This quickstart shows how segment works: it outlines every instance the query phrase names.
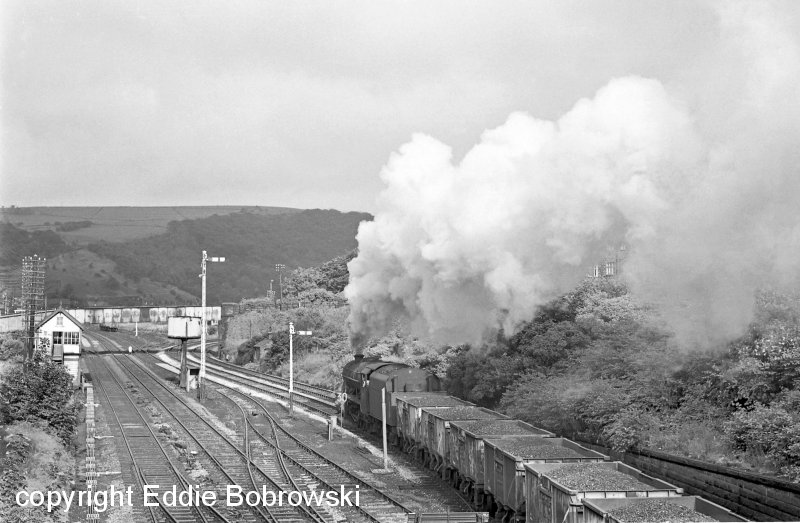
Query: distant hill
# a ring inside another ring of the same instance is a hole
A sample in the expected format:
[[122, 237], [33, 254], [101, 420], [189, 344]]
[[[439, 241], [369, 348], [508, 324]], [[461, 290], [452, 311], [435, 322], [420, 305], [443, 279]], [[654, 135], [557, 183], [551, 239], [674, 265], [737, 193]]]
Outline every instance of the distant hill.
[[169, 223], [167, 233], [128, 242], [100, 242], [89, 245], [89, 250], [116, 263], [118, 271], [134, 282], [143, 277], [173, 285], [186, 292], [199, 294], [200, 283], [198, 279], [202, 249], [208, 250], [209, 256], [225, 256], [226, 264], [209, 265], [208, 296], [209, 301], [237, 301], [243, 298], [265, 295], [272, 279], [277, 288], [279, 278], [274, 269], [277, 263], [286, 265], [285, 277], [294, 268], [316, 266], [356, 247], [355, 236], [359, 222], [372, 219], [369, 214], [352, 212], [344, 213], [333, 210], [306, 210], [294, 213], [270, 215], [246, 212]]
[[161, 234], [167, 231], [168, 223], [172, 221], [205, 218], [214, 215], [225, 215], [242, 211], [266, 215], [283, 214], [300, 212], [300, 209], [277, 207], [245, 206], [164, 206], [160, 207], [0, 207], [0, 220], [30, 232], [35, 231], [55, 231], [67, 243], [78, 246], [84, 246], [97, 241], [123, 241]]
[[175, 287], [143, 278], [134, 285], [123, 275], [119, 273], [114, 262], [82, 248], [66, 244], [59, 233], [51, 230], [25, 230], [8, 223], [0, 223], [0, 292], [9, 292], [12, 297], [19, 297], [22, 257], [36, 254], [45, 259], [45, 291], [50, 303], [60, 303], [66, 305], [133, 305], [159, 303], [193, 303], [198, 300], [191, 294], [181, 291]]
[[[0, 223], [0, 291], [7, 289], [18, 295], [19, 269], [22, 257], [34, 254], [47, 257], [46, 289], [49, 299], [84, 305], [162, 304], [200, 302], [200, 254], [205, 248], [211, 256], [226, 256], [227, 263], [210, 265], [208, 281], [209, 302], [237, 301], [243, 298], [265, 295], [272, 278], [277, 291], [278, 277], [274, 270], [275, 263], [286, 264], [285, 278], [293, 268], [317, 266], [356, 247], [355, 236], [359, 221], [372, 219], [367, 213], [343, 213], [332, 210], [304, 210], [272, 207], [130, 208], [2, 208], [4, 223]], [[339, 288], [347, 282], [346, 268], [332, 266], [331, 278]], [[183, 220], [166, 220], [177, 213], [201, 218]], [[102, 240], [119, 236], [123, 239], [115, 241]]]

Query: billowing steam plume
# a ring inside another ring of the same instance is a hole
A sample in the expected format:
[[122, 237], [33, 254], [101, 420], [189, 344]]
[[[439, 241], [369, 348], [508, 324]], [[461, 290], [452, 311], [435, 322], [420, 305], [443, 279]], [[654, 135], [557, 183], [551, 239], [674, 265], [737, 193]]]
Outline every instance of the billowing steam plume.
[[533, 316], [537, 307], [574, 286], [611, 246], [624, 241], [630, 248], [625, 270], [634, 293], [646, 301], [657, 301], [683, 340], [703, 344], [737, 335], [751, 317], [754, 289], [765, 286], [797, 285], [800, 275], [800, 111], [798, 42], [765, 12], [722, 12], [723, 41], [716, 57], [721, 65], [705, 74], [697, 74], [689, 87], [668, 89], [657, 80], [632, 77], [613, 80], [590, 99], [583, 99], [556, 121], [543, 121], [523, 113], [512, 114], [502, 126], [485, 132], [479, 143], [455, 164], [449, 147], [431, 137], [417, 134], [392, 157], [380, 175], [386, 184], [373, 222], [362, 224], [358, 231], [359, 256], [350, 262], [350, 283], [345, 292], [351, 304], [351, 330], [361, 336], [384, 331], [396, 318], [406, 321], [412, 329], [441, 342], [477, 342], [487, 329], [502, 326], [508, 333]]

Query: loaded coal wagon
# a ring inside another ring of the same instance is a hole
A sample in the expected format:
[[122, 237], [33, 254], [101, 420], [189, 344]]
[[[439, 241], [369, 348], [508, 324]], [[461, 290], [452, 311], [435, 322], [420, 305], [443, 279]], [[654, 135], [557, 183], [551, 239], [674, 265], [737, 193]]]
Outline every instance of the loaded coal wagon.
[[590, 499], [584, 500], [584, 523], [621, 523], [628, 521], [702, 521], [735, 522], [748, 521], [716, 504], [697, 496], [680, 496], [682, 497], [658, 498]]
[[419, 428], [419, 433], [422, 444], [427, 456], [427, 465], [435, 471], [441, 472], [443, 480], [450, 476], [450, 468], [446, 466], [449, 453], [448, 436], [450, 429], [450, 422], [457, 420], [488, 420], [509, 419], [508, 417], [486, 408], [474, 406], [460, 406], [447, 408], [427, 407], [422, 409]]
[[535, 436], [518, 436], [484, 440], [484, 466], [486, 502], [496, 504], [499, 511], [507, 515], [523, 514], [525, 500], [524, 496], [525, 464], [542, 463], [553, 463], [600, 462], [609, 460], [608, 456], [588, 449], [570, 440], [563, 438], [546, 438]]
[[458, 472], [453, 479], [453, 485], [468, 494], [470, 500], [478, 506], [483, 506], [484, 480], [484, 439], [493, 439], [523, 435], [545, 437], [555, 437], [554, 433], [541, 429], [520, 420], [497, 419], [499, 420], [454, 421], [450, 422], [449, 441], [448, 465]]
[[395, 395], [398, 415], [398, 425], [397, 430], [401, 445], [404, 451], [408, 452], [418, 457], [422, 457], [424, 450], [424, 441], [421, 435], [420, 422], [423, 409], [431, 407], [449, 408], [459, 406], [474, 406], [474, 404], [443, 394], [429, 394], [399, 394]]
[[604, 462], [602, 463], [549, 463], [525, 465], [525, 495], [526, 523], [584, 523], [584, 508], [582, 502], [586, 499], [600, 499], [645, 497], [660, 498], [682, 496], [683, 489], [645, 474], [634, 468], [619, 462]]

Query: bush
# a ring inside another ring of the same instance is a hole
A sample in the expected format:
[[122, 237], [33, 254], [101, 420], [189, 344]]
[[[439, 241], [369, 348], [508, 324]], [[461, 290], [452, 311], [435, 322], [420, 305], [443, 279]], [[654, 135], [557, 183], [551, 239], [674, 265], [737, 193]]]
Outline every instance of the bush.
[[21, 421], [46, 424], [48, 431], [62, 440], [68, 445], [77, 425], [77, 416], [80, 406], [73, 401], [72, 377], [62, 365], [54, 363], [42, 353], [37, 351], [32, 359], [8, 372], [0, 385], [0, 419], [5, 424]]
[[0, 340], [0, 360], [6, 360], [18, 357], [23, 357], [25, 350], [24, 344], [19, 340], [4, 334]]
[[4, 471], [0, 480], [0, 520], [7, 523], [50, 522], [62, 522], [68, 520], [65, 513], [58, 509], [48, 513], [45, 506], [35, 507], [21, 507], [12, 501], [17, 492], [24, 490], [58, 491], [63, 490], [69, 491], [75, 467], [75, 461], [65, 446], [52, 435], [47, 433], [38, 426], [27, 423], [16, 423], [7, 427], [5, 436], [6, 452], [0, 455], [0, 471]]
[[603, 428], [602, 433], [603, 438], [614, 450], [621, 451], [635, 450], [643, 446], [643, 433], [650, 427], [649, 423], [650, 419], [639, 409], [633, 406], [629, 406], [620, 411], [614, 420]]
[[800, 479], [800, 413], [797, 408], [800, 403], [800, 392], [794, 391], [784, 395], [781, 399], [768, 406], [758, 403], [750, 410], [740, 410], [734, 413], [730, 421], [724, 423], [724, 430], [732, 447], [742, 451], [753, 453], [763, 453], [781, 472], [796, 481]]

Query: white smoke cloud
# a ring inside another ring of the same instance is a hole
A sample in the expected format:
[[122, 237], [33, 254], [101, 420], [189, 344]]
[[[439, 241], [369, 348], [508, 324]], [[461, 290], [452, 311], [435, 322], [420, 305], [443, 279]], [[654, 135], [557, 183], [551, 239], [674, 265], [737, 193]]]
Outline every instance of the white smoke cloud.
[[724, 41], [720, 51], [736, 58], [695, 76], [689, 85], [669, 90], [657, 80], [631, 76], [612, 80], [591, 98], [581, 100], [557, 121], [540, 120], [523, 113], [513, 113], [502, 126], [487, 131], [459, 163], [454, 161], [450, 147], [426, 135], [416, 135], [392, 156], [380, 175], [385, 184], [374, 220], [358, 228], [359, 256], [350, 262], [350, 283], [345, 292], [351, 304], [351, 329], [360, 335], [382, 332], [397, 318], [408, 322], [415, 331], [442, 342], [476, 342], [489, 329], [501, 326], [509, 333], [534, 315], [537, 307], [573, 287], [610, 246], [624, 241], [631, 247], [626, 272], [633, 291], [643, 299], [660, 303], [667, 318], [687, 343], [709, 343], [738, 334], [751, 317], [754, 289], [764, 286], [796, 285], [800, 276], [800, 193], [798, 129], [800, 103], [796, 94], [799, 62], [796, 37], [782, 30], [774, 14], [760, 8], [723, 8], [720, 15]]

